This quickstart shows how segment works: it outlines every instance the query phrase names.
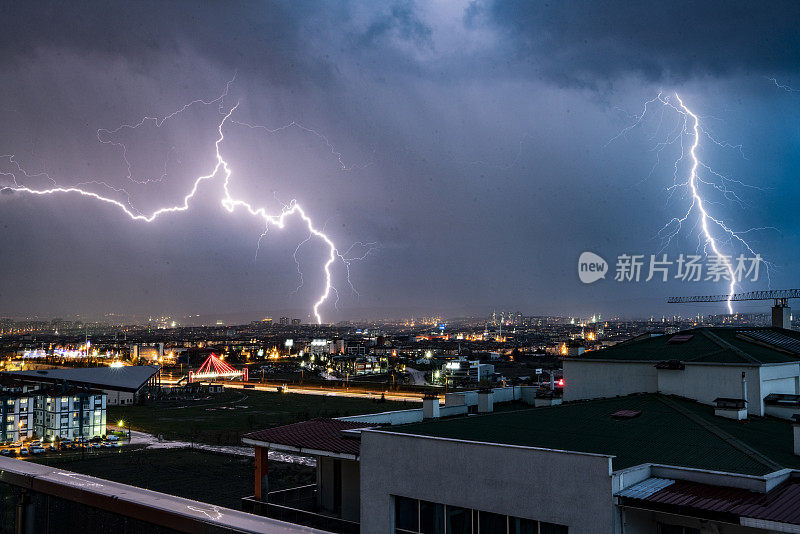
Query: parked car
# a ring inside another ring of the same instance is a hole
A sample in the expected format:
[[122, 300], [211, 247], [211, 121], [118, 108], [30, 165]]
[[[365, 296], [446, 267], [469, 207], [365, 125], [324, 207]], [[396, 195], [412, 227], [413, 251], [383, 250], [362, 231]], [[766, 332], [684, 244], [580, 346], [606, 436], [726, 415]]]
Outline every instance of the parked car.
[[5, 448], [0, 450], [0, 455], [6, 456], [10, 456], [11, 454], [11, 449], [10, 449]]
[[22, 456], [27, 456], [29, 451], [28, 450], [26, 447], [21, 447], [19, 451], [19, 454]]
[[30, 453], [33, 454], [41, 454], [46, 452], [45, 448], [41, 446], [34, 446], [30, 447]]

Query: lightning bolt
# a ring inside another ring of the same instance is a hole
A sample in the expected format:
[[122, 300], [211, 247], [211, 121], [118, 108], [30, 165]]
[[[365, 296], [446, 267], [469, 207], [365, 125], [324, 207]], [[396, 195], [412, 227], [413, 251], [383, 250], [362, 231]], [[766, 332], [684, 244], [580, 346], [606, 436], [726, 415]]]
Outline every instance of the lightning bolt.
[[770, 81], [777, 87], [787, 92], [800, 92], [800, 89], [796, 89], [790, 86], [783, 84], [779, 83], [776, 78], [767, 77], [766, 79]]
[[[673, 110], [682, 120], [655, 145], [656, 161], [646, 179], [650, 177], [661, 162], [661, 153], [667, 147], [680, 142], [680, 156], [673, 162], [673, 184], [666, 188], [671, 197], [676, 191], [686, 188], [691, 200], [685, 212], [680, 216], [673, 217], [657, 234], [662, 240], [662, 251], [676, 237], [690, 218], [696, 214], [696, 224], [699, 229], [699, 247], [708, 255], [709, 251], [718, 258], [729, 277], [727, 307], [729, 313], [733, 313], [732, 298], [736, 288], [736, 271], [729, 256], [722, 253], [721, 239], [714, 235], [722, 233], [728, 245], [737, 244], [766, 265], [768, 278], [771, 264], [763, 260], [742, 236], [750, 232], [764, 230], [776, 230], [770, 227], [754, 228], [743, 231], [735, 231], [720, 218], [711, 214], [708, 206], [716, 203], [704, 196], [701, 186], [709, 186], [721, 193], [726, 200], [734, 202], [743, 207], [745, 203], [729, 185], [734, 184], [747, 188], [762, 189], [731, 178], [714, 170], [697, 156], [702, 138], [706, 138], [720, 147], [736, 150], [745, 158], [742, 146], [723, 143], [702, 128], [700, 117], [688, 107], [678, 94], [674, 94], [674, 100], [660, 92], [656, 97], [645, 102], [641, 113], [634, 116], [633, 122], [609, 141], [610, 143], [639, 126], [648, 114], [650, 105], [660, 105], [662, 110], [656, 131], [651, 138], [651, 142], [662, 128], [665, 110]], [[680, 164], [686, 157], [689, 161], [688, 177], [681, 178]], [[684, 144], [684, 138], [691, 139], [687, 150]], [[702, 177], [701, 170], [711, 176]]]
[[[324, 289], [311, 308], [318, 325], [323, 323], [320, 308], [330, 297], [331, 293], [336, 293], [338, 302], [338, 292], [334, 286], [332, 268], [338, 260], [345, 266], [347, 282], [355, 290], [350, 279], [350, 263], [365, 258], [378, 244], [368, 243], [368, 250], [361, 257], [348, 257], [349, 252], [359, 243], [354, 244], [344, 254], [340, 253], [335, 243], [324, 231], [316, 227], [312, 219], [295, 199], [283, 205], [280, 213], [274, 214], [232, 194], [230, 185], [233, 172], [230, 165], [224, 158], [221, 151], [226, 123], [237, 123], [253, 128], [259, 127], [233, 121], [231, 117], [239, 107], [239, 102], [225, 111], [224, 101], [235, 78], [226, 84], [225, 92], [213, 100], [193, 100], [176, 111], [162, 118], [154, 117], [145, 117], [136, 124], [124, 124], [113, 130], [99, 129], [97, 133], [98, 142], [119, 147], [127, 171], [126, 178], [134, 183], [143, 184], [163, 180], [167, 173], [166, 162], [163, 175], [157, 179], [135, 180], [132, 173], [132, 166], [127, 157], [127, 147], [122, 143], [109, 139], [115, 134], [126, 129], [137, 129], [150, 121], [157, 127], [197, 104], [207, 105], [218, 104], [221, 119], [216, 128], [218, 135], [215, 142], [215, 164], [211, 172], [196, 178], [191, 188], [180, 204], [161, 208], [145, 215], [131, 204], [130, 194], [123, 188], [116, 188], [102, 181], [85, 182], [71, 186], [59, 186], [47, 173], [28, 174], [12, 155], [0, 155], [0, 159], [6, 159], [13, 168], [10, 172], [0, 171], [0, 176], [9, 177], [14, 184], [3, 188], [3, 192], [14, 192], [36, 196], [57, 195], [73, 195], [90, 199], [115, 207], [132, 220], [144, 223], [151, 223], [165, 215], [187, 211], [201, 184], [222, 175], [222, 192], [221, 205], [229, 214], [240, 208], [265, 223], [265, 229], [258, 241], [259, 247], [270, 226], [284, 228], [289, 218], [296, 217], [304, 224], [308, 231], [308, 237], [297, 246], [294, 257], [297, 262], [297, 250], [312, 237], [319, 239], [327, 248], [327, 256], [323, 265]], [[320, 137], [330, 149], [344, 171], [353, 168], [345, 166], [341, 153], [337, 152], [327, 137], [314, 130], [293, 122], [283, 127], [269, 131], [274, 133], [293, 126]], [[52, 182], [54, 186], [44, 189], [35, 189], [19, 182], [18, 175], [28, 178], [43, 176]], [[99, 185], [127, 197], [126, 203], [82, 187], [90, 184]], [[173, 152], [171, 147], [167, 157]], [[298, 272], [303, 280], [298, 264]]]

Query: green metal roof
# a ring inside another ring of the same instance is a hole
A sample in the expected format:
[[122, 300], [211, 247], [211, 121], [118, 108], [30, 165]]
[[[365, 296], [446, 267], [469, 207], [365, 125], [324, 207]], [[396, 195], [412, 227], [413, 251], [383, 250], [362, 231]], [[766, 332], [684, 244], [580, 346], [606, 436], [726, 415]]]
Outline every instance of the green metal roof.
[[[686, 330], [676, 334], [662, 335], [624, 342], [606, 349], [586, 352], [579, 358], [583, 360], [609, 360], [654, 361], [677, 360], [689, 363], [723, 363], [756, 365], [800, 361], [800, 355], [784, 349], [750, 339], [745, 339], [747, 330], [771, 331], [800, 340], [800, 334], [794, 331], [774, 328], [701, 328]], [[681, 342], [669, 342], [673, 337], [691, 335], [691, 339]]]
[[[689, 400], [653, 394], [641, 394], [615, 398], [573, 402], [557, 406], [437, 420], [394, 427], [385, 431], [462, 440], [536, 447], [613, 455], [613, 469], [617, 470], [645, 463], [653, 463], [755, 475], [763, 475], [783, 467], [800, 468], [800, 457], [794, 456], [792, 428], [789, 422], [771, 418], [752, 418], [742, 422], [725, 419], [713, 415], [713, 408]], [[620, 410], [641, 410], [641, 415], [631, 419], [615, 419], [610, 415]]]

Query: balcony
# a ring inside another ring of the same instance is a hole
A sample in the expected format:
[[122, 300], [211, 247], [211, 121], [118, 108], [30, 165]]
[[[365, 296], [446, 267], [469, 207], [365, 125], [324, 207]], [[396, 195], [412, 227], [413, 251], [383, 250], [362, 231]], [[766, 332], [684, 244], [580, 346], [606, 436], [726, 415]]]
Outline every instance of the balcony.
[[242, 498], [242, 505], [243, 511], [298, 525], [306, 526], [325, 531], [343, 534], [359, 534], [360, 530], [359, 523], [342, 519], [321, 509], [318, 505], [316, 483], [292, 488], [270, 492], [266, 502], [256, 499], [252, 496]]

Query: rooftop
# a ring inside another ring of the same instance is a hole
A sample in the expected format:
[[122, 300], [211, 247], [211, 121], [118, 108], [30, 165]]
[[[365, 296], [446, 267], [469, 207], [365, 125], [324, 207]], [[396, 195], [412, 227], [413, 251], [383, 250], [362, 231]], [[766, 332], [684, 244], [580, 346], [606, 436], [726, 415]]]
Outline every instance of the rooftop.
[[325, 418], [316, 418], [311, 420], [253, 432], [243, 435], [243, 442], [251, 444], [301, 452], [329, 453], [357, 458], [360, 453], [360, 440], [356, 437], [343, 436], [342, 431], [377, 426], [376, 424]]
[[96, 388], [135, 391], [140, 388], [159, 371], [160, 366], [154, 365], [145, 365], [144, 366], [104, 367], [38, 370], [10, 372], [5, 374], [17, 378], [30, 381], [53, 382], [69, 381], [75, 383], [86, 384]]
[[[429, 421], [393, 427], [385, 431], [434, 437], [613, 455], [612, 468], [618, 470], [645, 463], [652, 463], [753, 475], [764, 475], [784, 467], [800, 469], [800, 457], [793, 455], [793, 436], [790, 422], [768, 417], [736, 421], [715, 416], [713, 407], [680, 398], [654, 394], [639, 394], [624, 397], [567, 403], [555, 406]], [[630, 418], [611, 417], [622, 410], [642, 413]]]
[[611, 360], [650, 361], [657, 362], [673, 360], [689, 363], [724, 363], [754, 365], [785, 363], [800, 361], [800, 333], [794, 331], [771, 327], [758, 328], [752, 327], [741, 328], [719, 327], [717, 328], [699, 328], [682, 331], [676, 334], [637, 338], [618, 344], [606, 349], [586, 352], [580, 356], [580, 360]]
[[721, 520], [735, 524], [746, 524], [739, 519], [744, 517], [759, 520], [796, 525], [800, 523], [800, 480], [790, 479], [765, 494], [738, 488], [716, 486], [689, 481], [651, 478], [620, 493], [622, 505], [672, 513], [690, 514], [709, 519]]

